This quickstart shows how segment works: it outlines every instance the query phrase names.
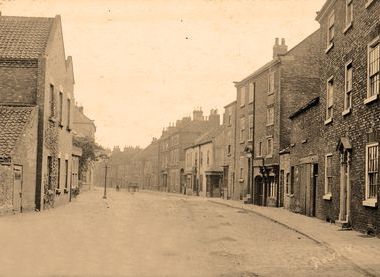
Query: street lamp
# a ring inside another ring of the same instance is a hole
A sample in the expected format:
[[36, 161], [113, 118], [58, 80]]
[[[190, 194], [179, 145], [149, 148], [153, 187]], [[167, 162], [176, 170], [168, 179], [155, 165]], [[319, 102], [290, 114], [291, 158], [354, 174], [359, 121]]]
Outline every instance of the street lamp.
[[105, 164], [105, 171], [104, 186], [104, 190], [103, 199], [107, 199], [107, 193], [106, 195], [107, 189], [107, 182], [108, 168], [110, 168], [110, 165], [109, 167], [108, 162], [110, 157], [106, 154], [102, 154], [97, 157], [97, 160], [103, 160]]

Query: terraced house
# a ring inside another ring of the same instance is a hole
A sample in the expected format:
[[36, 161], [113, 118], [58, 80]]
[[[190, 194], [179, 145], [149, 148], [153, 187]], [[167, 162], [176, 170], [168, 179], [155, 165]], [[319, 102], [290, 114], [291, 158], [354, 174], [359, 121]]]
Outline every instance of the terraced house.
[[339, 222], [370, 233], [379, 233], [380, 226], [379, 195], [379, 153], [380, 131], [380, 104], [379, 100], [380, 86], [380, 0], [328, 0], [318, 14], [317, 19], [321, 27], [321, 92], [321, 112], [323, 116], [323, 123], [321, 129], [323, 136], [323, 142], [320, 146], [320, 164], [319, 177], [321, 184], [318, 188], [316, 214], [320, 218]]
[[319, 52], [318, 48], [320, 36], [319, 29], [288, 51], [285, 40], [276, 39], [273, 48], [273, 59], [242, 80], [235, 83], [237, 90], [236, 123], [235, 178], [234, 199], [243, 199], [247, 202], [267, 206], [283, 206], [284, 197], [283, 193], [284, 189], [283, 178], [280, 178], [280, 157], [279, 152], [290, 144], [290, 133], [291, 123], [289, 117], [299, 103], [305, 102], [312, 95], [319, 94], [319, 69], [318, 64]]
[[[21, 189], [15, 187], [14, 193], [19, 192], [20, 199], [16, 200], [24, 204], [25, 191], [28, 195], [28, 209], [35, 208], [39, 210], [50, 206], [68, 202], [70, 198], [70, 190], [72, 178], [72, 154], [80, 155], [80, 149], [73, 149], [72, 142], [72, 115], [74, 99], [74, 83], [73, 66], [71, 57], [66, 58], [65, 54], [60, 15], [53, 18], [27, 17], [0, 16], [0, 105], [15, 106], [36, 107], [36, 117], [38, 118], [37, 129], [38, 140], [35, 136], [30, 143], [31, 147], [36, 143], [36, 157], [26, 156], [21, 159], [16, 159], [12, 169], [18, 168], [18, 172], [14, 172], [17, 180], [22, 180]], [[36, 168], [34, 177], [29, 168], [23, 166], [26, 162], [35, 163]], [[30, 204], [30, 190], [33, 186], [34, 190], [34, 205]], [[14, 108], [15, 111], [22, 108]], [[5, 147], [1, 143], [0, 148]]]

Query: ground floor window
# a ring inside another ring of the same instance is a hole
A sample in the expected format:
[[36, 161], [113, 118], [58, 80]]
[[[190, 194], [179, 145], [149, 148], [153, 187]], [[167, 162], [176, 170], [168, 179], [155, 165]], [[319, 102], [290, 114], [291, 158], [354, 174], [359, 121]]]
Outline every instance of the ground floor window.
[[378, 168], [379, 156], [379, 145], [378, 143], [374, 143], [366, 146], [366, 199], [377, 199], [378, 188], [378, 184], [379, 178], [378, 179], [379, 172]]

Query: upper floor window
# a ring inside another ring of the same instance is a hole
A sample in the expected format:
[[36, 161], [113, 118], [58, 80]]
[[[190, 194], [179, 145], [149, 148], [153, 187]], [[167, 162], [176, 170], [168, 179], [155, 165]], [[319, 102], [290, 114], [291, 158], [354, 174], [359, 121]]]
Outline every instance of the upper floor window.
[[257, 157], [262, 157], [263, 153], [262, 144], [261, 140], [259, 143], [258, 141], [257, 150]]
[[246, 87], [244, 86], [240, 88], [240, 106], [244, 106], [245, 105], [246, 97]]
[[255, 83], [250, 83], [249, 86], [249, 103], [253, 103], [254, 99], [255, 87]]
[[333, 11], [328, 18], [328, 25], [327, 42], [328, 46], [332, 44], [333, 44], [333, 40], [335, 33], [334, 24], [335, 26], [335, 16]]
[[268, 94], [273, 94], [274, 92], [274, 83], [275, 85], [274, 76], [274, 72], [270, 72], [268, 76]]
[[210, 153], [211, 152], [207, 151], [207, 165], [211, 164], [210, 163]]
[[273, 125], [274, 123], [274, 108], [272, 105], [271, 107], [267, 107], [267, 125]]
[[50, 116], [53, 117], [55, 116], [55, 104], [54, 85], [52, 84], [50, 84]]
[[352, 24], [353, 20], [353, 0], [346, 0], [346, 28], [348, 27]]
[[379, 144], [377, 143], [373, 143], [366, 146], [366, 189], [365, 193], [366, 199], [373, 199], [377, 200], [379, 176], [379, 169], [378, 165], [379, 161]]
[[372, 100], [372, 99], [376, 99], [378, 95], [380, 92], [380, 39], [379, 35], [376, 39], [371, 42], [368, 46], [368, 86], [367, 99]]
[[70, 130], [71, 128], [71, 100], [69, 99], [67, 99], [67, 129]]
[[328, 80], [327, 84], [327, 88], [326, 103], [326, 119], [325, 124], [326, 124], [332, 121], [333, 115], [333, 106], [334, 88], [334, 84], [333, 77], [332, 77]]
[[253, 139], [253, 133], [254, 129], [253, 122], [253, 114], [250, 114], [249, 117], [249, 133], [248, 138], [249, 136], [248, 140], [252, 141]]
[[63, 119], [63, 93], [61, 92], [59, 92], [59, 100], [58, 98], [59, 102], [58, 104], [59, 112], [59, 121], [60, 125], [62, 125]]
[[228, 125], [231, 125], [232, 123], [232, 107], [229, 107], [228, 110]]
[[352, 92], [351, 94], [352, 88], [352, 73], [353, 71], [352, 66], [352, 62], [350, 62], [346, 64], [345, 69], [345, 92], [344, 105], [344, 109], [345, 111], [349, 111], [351, 109], [352, 103]]
[[243, 118], [240, 118], [240, 142], [244, 142], [245, 138], [245, 117], [241, 117]]
[[268, 138], [267, 139], [267, 156], [272, 156], [273, 154], [273, 139], [274, 138], [270, 137]]

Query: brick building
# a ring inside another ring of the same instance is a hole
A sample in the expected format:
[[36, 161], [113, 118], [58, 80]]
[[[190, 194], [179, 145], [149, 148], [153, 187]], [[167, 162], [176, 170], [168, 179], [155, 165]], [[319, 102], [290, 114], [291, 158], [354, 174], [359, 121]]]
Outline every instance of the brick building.
[[139, 173], [138, 183], [140, 188], [144, 189], [153, 190], [158, 190], [158, 181], [159, 173], [158, 169], [159, 165], [158, 162], [158, 158], [159, 144], [157, 139], [153, 138], [152, 142], [145, 148], [134, 157], [134, 161], [136, 161], [138, 167]]
[[71, 57], [66, 58], [64, 48], [60, 16], [53, 18], [43, 18], [0, 16], [0, 103], [23, 104], [34, 105], [38, 107], [37, 168], [36, 175], [35, 208], [40, 209], [69, 201], [72, 165], [71, 161], [72, 153], [72, 118], [74, 98], [73, 89], [74, 83], [73, 66]]
[[320, 112], [319, 97], [315, 97], [306, 103], [290, 115], [291, 122], [290, 141], [290, 145], [286, 148], [280, 151], [280, 185], [284, 190], [284, 207], [289, 210], [309, 216], [316, 216], [317, 194], [317, 189], [320, 184], [318, 176], [320, 159], [323, 158], [320, 154], [320, 147], [323, 142], [320, 132], [320, 129], [323, 123], [323, 119]]
[[222, 193], [223, 177], [223, 161], [224, 151], [225, 151], [223, 126], [218, 126], [213, 128], [196, 139], [193, 144], [185, 149], [185, 174], [186, 194], [191, 195], [198, 195], [206, 197], [221, 197]]
[[37, 162], [37, 140], [38, 120], [37, 107], [33, 106], [13, 105], [0, 105], [0, 199], [0, 214], [11, 212], [21, 212], [27, 210], [34, 210], [35, 206], [36, 172]]
[[184, 169], [185, 167], [185, 148], [193, 143], [194, 140], [211, 128], [220, 125], [220, 116], [216, 110], [211, 110], [209, 117], [204, 117], [202, 110], [194, 110], [192, 119], [189, 117], [185, 117], [163, 130], [162, 134], [159, 140], [159, 154], [158, 158], [159, 166], [159, 189], [164, 191], [175, 192], [182, 192], [185, 181]]
[[227, 199], [231, 199], [233, 195], [234, 188], [235, 182], [235, 153], [236, 145], [235, 141], [236, 133], [236, 113], [237, 101], [232, 102], [224, 107], [225, 111], [223, 117], [223, 121], [224, 147], [225, 147], [223, 159], [223, 197]]
[[92, 121], [84, 112], [83, 106], [79, 106], [75, 105], [74, 109], [73, 120], [73, 131], [76, 136], [85, 137], [87, 137], [95, 141], [95, 138], [96, 126], [93, 119]]
[[279, 151], [289, 145], [290, 141], [289, 135], [291, 126], [289, 116], [296, 109], [297, 105], [310, 99], [310, 95], [317, 95], [319, 88], [319, 73], [318, 62], [319, 52], [318, 48], [319, 42], [319, 31], [316, 31], [290, 50], [288, 50], [284, 40], [276, 39], [273, 49], [273, 59], [250, 75], [242, 80], [234, 83], [237, 89], [236, 136], [235, 168], [236, 174], [233, 199], [243, 199], [247, 202], [253, 202], [258, 205], [283, 206], [283, 188], [279, 188]]
[[320, 152], [323, 156], [320, 160], [319, 178], [321, 183], [317, 190], [316, 215], [320, 218], [351, 225], [356, 229], [379, 234], [380, 224], [380, 213], [378, 208], [379, 198], [379, 172], [380, 106], [379, 102], [380, 82], [380, 0], [329, 0], [324, 4], [316, 18], [321, 27], [321, 102], [320, 107], [323, 120], [320, 129], [323, 136]]

